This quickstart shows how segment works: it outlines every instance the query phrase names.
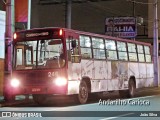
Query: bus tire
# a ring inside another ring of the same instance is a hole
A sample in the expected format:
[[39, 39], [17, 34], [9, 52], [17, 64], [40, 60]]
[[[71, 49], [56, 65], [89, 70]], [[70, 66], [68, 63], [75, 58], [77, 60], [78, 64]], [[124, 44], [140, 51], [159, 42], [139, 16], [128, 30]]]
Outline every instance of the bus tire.
[[8, 102], [11, 101], [15, 101], [15, 95], [12, 94], [12, 91], [10, 91], [6, 89], [4, 91], [4, 100]]
[[82, 80], [80, 84], [79, 92], [78, 97], [78, 99], [81, 104], [85, 104], [88, 100], [89, 96], [89, 89], [85, 80]]
[[128, 97], [131, 98], [135, 96], [136, 86], [134, 80], [131, 79], [129, 82]]
[[34, 102], [35, 102], [40, 105], [45, 105], [47, 102], [47, 96], [42, 94], [36, 94], [32, 95], [33, 97]]
[[125, 98], [131, 98], [135, 96], [136, 85], [135, 84], [134, 80], [131, 79], [129, 82], [129, 86], [127, 87], [130, 89], [124, 90], [119, 90], [119, 93], [120, 97]]
[[13, 101], [15, 101], [15, 95], [7, 94], [4, 95], [4, 100], [8, 102]]

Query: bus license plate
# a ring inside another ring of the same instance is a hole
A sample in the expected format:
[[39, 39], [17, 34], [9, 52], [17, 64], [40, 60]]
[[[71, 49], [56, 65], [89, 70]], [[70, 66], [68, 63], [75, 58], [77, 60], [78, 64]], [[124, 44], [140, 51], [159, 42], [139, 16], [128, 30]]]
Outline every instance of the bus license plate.
[[32, 88], [32, 92], [40, 92], [42, 90], [39, 88]]

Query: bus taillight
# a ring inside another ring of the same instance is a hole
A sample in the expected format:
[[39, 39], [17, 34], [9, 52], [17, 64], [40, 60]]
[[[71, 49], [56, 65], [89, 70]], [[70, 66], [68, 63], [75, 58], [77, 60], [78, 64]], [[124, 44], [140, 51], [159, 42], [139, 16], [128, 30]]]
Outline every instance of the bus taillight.
[[13, 38], [16, 39], [17, 39], [17, 35], [18, 34], [14, 33]]
[[61, 28], [59, 31], [59, 35], [62, 36], [63, 34], [63, 30]]

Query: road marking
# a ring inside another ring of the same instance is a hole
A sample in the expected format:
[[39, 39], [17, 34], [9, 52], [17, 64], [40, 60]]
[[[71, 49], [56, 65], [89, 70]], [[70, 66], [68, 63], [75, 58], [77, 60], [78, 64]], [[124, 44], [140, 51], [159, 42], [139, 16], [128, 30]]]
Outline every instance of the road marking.
[[126, 116], [134, 114], [135, 113], [126, 113], [128, 114], [117, 115], [119, 116], [105, 118], [99, 120], [108, 120], [117, 119], [117, 118]]
[[150, 95], [152, 96], [147, 96], [141, 97], [129, 98], [125, 100], [132, 99], [139, 99], [140, 98], [141, 99], [153, 97], [160, 96], [158, 95]]
[[155, 88], [153, 89], [149, 89], [145, 90], [147, 89], [142, 90], [138, 90], [137, 93], [142, 92], [149, 91], [147, 90], [152, 91], [157, 91], [155, 92], [160, 91], [159, 89]]

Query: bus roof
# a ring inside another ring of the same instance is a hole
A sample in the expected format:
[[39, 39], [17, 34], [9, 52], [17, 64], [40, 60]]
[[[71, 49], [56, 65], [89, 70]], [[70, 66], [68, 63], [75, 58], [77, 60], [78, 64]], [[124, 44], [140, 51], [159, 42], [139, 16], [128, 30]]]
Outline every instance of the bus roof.
[[55, 29], [62, 29], [66, 32], [74, 32], [74, 33], [83, 35], [96, 37], [108, 39], [112, 40], [121, 41], [133, 43], [146, 45], [151, 46], [153, 46], [149, 43], [148, 43], [137, 41], [134, 40], [121, 38], [109, 36], [95, 33], [88, 32], [82, 31], [72, 29], [57, 27], [46, 27], [42, 28], [35, 28], [27, 30], [25, 30], [17, 31], [16, 33], [30, 32], [39, 30], [43, 30], [48, 29], [48, 30]]

